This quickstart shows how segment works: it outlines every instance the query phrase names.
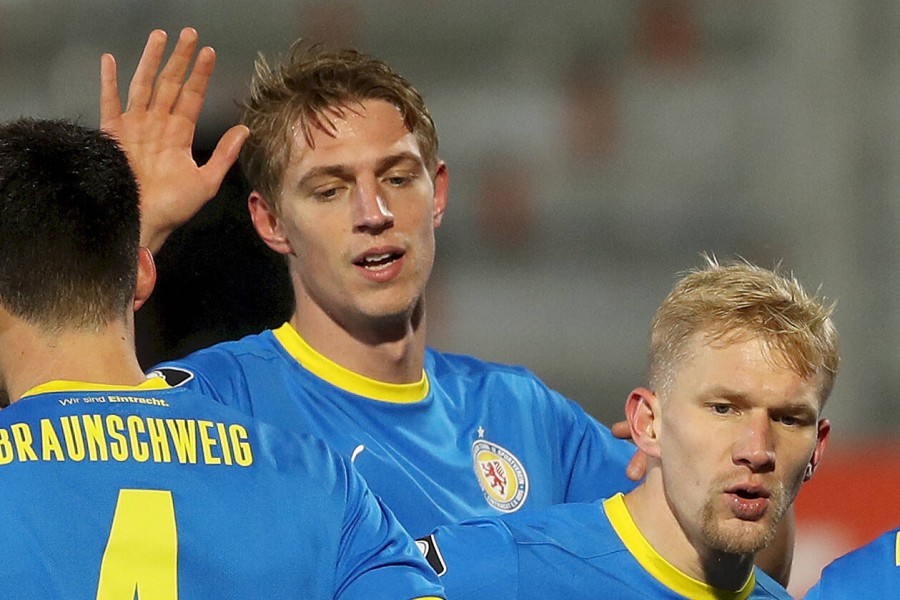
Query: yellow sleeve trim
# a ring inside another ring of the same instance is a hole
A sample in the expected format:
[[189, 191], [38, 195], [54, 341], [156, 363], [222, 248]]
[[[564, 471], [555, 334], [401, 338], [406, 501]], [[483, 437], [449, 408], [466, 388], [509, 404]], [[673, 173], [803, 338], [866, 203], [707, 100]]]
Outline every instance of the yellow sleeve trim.
[[428, 379], [423, 369], [422, 377], [418, 382], [407, 384], [394, 384], [378, 381], [358, 374], [337, 364], [319, 353], [306, 343], [289, 322], [272, 331], [274, 336], [290, 355], [296, 359], [303, 367], [327, 382], [346, 391], [374, 400], [395, 403], [411, 403], [421, 401], [428, 395], [429, 389]]
[[898, 532], [895, 537], [895, 566], [900, 566], [900, 532]]
[[722, 590], [698, 580], [681, 571], [656, 552], [638, 528], [627, 509], [623, 494], [620, 493], [604, 501], [603, 505], [607, 516], [617, 534], [629, 551], [643, 568], [662, 584], [679, 594], [697, 600], [746, 600], [756, 586], [755, 575], [753, 571], [739, 591]]
[[100, 391], [119, 391], [152, 390], [170, 389], [170, 386], [160, 377], [155, 377], [151, 376], [139, 385], [135, 386], [105, 384], [92, 382], [86, 382], [62, 380], [57, 380], [44, 383], [34, 387], [27, 391], [22, 397], [52, 392]]

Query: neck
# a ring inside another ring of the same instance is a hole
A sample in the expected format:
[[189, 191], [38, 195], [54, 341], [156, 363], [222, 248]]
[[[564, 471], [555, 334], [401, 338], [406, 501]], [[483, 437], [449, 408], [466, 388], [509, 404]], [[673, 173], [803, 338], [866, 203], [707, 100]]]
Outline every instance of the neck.
[[625, 496], [625, 503], [638, 528], [657, 553], [685, 574], [716, 588], [733, 591], [739, 590], [746, 582], [753, 568], [754, 555], [728, 553], [708, 548], [699, 540], [692, 540], [679, 523], [668, 502], [663, 485], [660, 468], [650, 468], [644, 483]]
[[363, 376], [386, 383], [404, 384], [417, 382], [421, 379], [425, 352], [425, 327], [424, 300], [420, 300], [408, 316], [380, 321], [362, 319], [354, 323], [339, 322], [313, 304], [295, 310], [289, 321], [303, 339], [316, 351], [341, 366]]
[[17, 322], [0, 330], [0, 368], [7, 392], [13, 402], [33, 387], [53, 380], [70, 380], [117, 385], [139, 385], [145, 378], [135, 354], [132, 325], [130, 321], [114, 322], [98, 330], [68, 329], [59, 332], [49, 333], [17, 320]]

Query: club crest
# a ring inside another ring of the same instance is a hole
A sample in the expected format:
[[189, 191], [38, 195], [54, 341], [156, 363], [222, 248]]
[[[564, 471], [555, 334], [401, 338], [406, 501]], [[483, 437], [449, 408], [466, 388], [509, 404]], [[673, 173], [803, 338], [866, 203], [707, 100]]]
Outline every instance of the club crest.
[[508, 513], [518, 510], [527, 498], [529, 487], [527, 474], [518, 458], [505, 448], [487, 440], [480, 438], [474, 442], [472, 449], [473, 465], [478, 480], [488, 504], [500, 511]]

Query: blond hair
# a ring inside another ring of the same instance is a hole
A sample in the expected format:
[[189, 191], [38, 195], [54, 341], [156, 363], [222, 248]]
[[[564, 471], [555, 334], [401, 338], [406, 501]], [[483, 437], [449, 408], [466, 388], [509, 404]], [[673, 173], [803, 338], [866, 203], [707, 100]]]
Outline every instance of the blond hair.
[[437, 164], [438, 140], [433, 120], [421, 96], [413, 86], [384, 62], [354, 50], [327, 50], [321, 46], [308, 46], [297, 39], [283, 61], [273, 68], [262, 54], [257, 59], [249, 99], [243, 103], [242, 121], [251, 131], [241, 153], [241, 164], [245, 174], [255, 189], [277, 206], [277, 195], [290, 155], [295, 127], [299, 127], [309, 145], [313, 147], [312, 130], [333, 131], [332, 117], [357, 108], [365, 100], [383, 100], [395, 106], [399, 111], [408, 130], [416, 136], [426, 166], [433, 177]]
[[658, 392], [670, 385], [676, 368], [686, 357], [692, 337], [701, 331], [707, 340], [728, 343], [749, 336], [759, 336], [770, 351], [770, 357], [807, 379], [820, 378], [820, 395], [823, 405], [832, 390], [839, 366], [839, 349], [837, 333], [831, 318], [835, 306], [816, 295], [808, 295], [794, 277], [756, 266], [745, 261], [736, 261], [719, 264], [714, 258], [706, 257], [708, 265], [689, 272], [682, 277], [657, 310], [651, 326], [649, 360], [649, 384]]

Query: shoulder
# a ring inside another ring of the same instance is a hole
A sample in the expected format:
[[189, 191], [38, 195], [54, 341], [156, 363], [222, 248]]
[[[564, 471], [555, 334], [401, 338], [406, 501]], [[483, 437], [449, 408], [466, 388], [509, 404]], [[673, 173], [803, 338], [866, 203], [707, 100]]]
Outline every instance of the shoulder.
[[278, 345], [270, 329], [257, 334], [253, 334], [237, 340], [222, 342], [194, 352], [180, 359], [161, 363], [165, 366], [177, 366], [188, 369], [213, 366], [221, 363], [236, 362], [257, 359], [266, 359], [277, 353]]
[[555, 505], [545, 509], [502, 517], [518, 544], [541, 545], [564, 549], [566, 553], [586, 559], [623, 551], [624, 547], [607, 519], [601, 501], [586, 503], [575, 502]]
[[858, 592], [862, 598], [867, 591], [869, 594], [878, 593], [900, 592], [900, 570], [897, 566], [900, 555], [897, 550], [900, 539], [900, 528], [895, 528], [881, 535], [871, 542], [835, 560], [823, 569], [820, 580], [817, 587], [822, 598], [836, 597], [839, 590]]
[[476, 545], [484, 548], [483, 542], [490, 540], [496, 545], [512, 547], [520, 546], [527, 547], [532, 551], [541, 546], [564, 549], [566, 553], [581, 557], [594, 557], [623, 549], [603, 513], [602, 505], [598, 502], [588, 503], [569, 503], [556, 505], [538, 510], [470, 520], [459, 524], [440, 528], [437, 532], [438, 543], [442, 543], [442, 535], [466, 541], [461, 547], [473, 547], [470, 541], [481, 542]]
[[280, 356], [277, 343], [271, 331], [267, 330], [259, 334], [247, 336], [239, 340], [223, 342], [194, 352], [180, 359], [162, 362], [149, 370], [148, 374], [160, 376], [171, 386], [183, 386], [209, 393], [226, 381], [244, 380], [246, 372], [260, 373], [265, 371], [268, 365], [276, 363]]
[[484, 360], [468, 355], [444, 353], [429, 348], [426, 353], [425, 368], [433, 382], [447, 390], [453, 396], [455, 391], [470, 391], [484, 397], [531, 403], [535, 401], [551, 404], [560, 408], [581, 410], [577, 405], [549, 387], [530, 370], [521, 366], [508, 365]]
[[426, 368], [439, 375], [479, 378], [493, 376], [525, 379], [540, 382], [537, 377], [525, 367], [505, 364], [483, 360], [470, 355], [442, 352], [429, 347], [426, 351]]

